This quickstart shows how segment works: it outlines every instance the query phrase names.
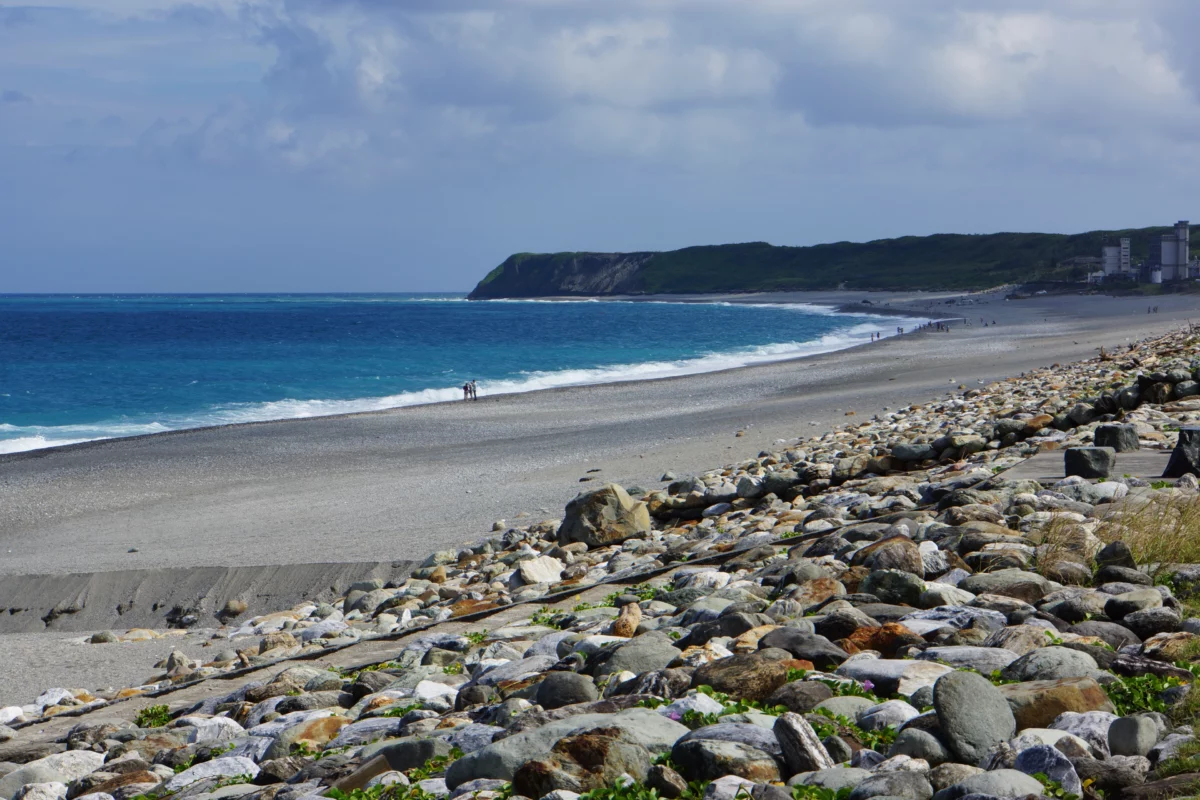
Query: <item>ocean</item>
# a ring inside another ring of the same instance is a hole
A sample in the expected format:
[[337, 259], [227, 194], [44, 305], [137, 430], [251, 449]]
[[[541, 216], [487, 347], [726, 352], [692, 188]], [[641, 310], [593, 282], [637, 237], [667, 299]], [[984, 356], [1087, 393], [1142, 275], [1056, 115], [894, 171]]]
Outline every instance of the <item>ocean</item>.
[[462, 383], [477, 379], [480, 396], [566, 386], [692, 374], [831, 351], [869, 341], [871, 332], [895, 333], [896, 318], [843, 314], [812, 305], [591, 301], [466, 301], [462, 295], [395, 294], [281, 295], [0, 295], [0, 454], [86, 441], [224, 424], [327, 415], [462, 399]]

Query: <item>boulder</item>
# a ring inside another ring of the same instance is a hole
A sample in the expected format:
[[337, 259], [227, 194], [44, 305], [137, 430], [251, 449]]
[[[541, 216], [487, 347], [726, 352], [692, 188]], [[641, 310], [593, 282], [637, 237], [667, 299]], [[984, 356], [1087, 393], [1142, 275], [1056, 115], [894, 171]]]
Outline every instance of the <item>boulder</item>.
[[1077, 476], [1085, 478], [1109, 478], [1115, 467], [1116, 460], [1114, 448], [1108, 447], [1072, 447], [1064, 450], [1064, 457], [1065, 475], [1070, 476]]
[[1152, 717], [1142, 715], [1117, 718], [1108, 729], [1108, 742], [1110, 754], [1120, 756], [1146, 756], [1159, 741], [1159, 725]]
[[609, 484], [599, 489], [580, 494], [567, 504], [563, 521], [557, 532], [558, 542], [563, 545], [579, 542], [587, 544], [589, 548], [617, 544], [632, 538], [642, 538], [649, 534], [651, 525], [648, 509], [644, 502], [635, 500], [618, 484]]
[[1012, 738], [1017, 726], [1008, 703], [999, 690], [983, 677], [974, 673], [955, 671], [940, 677], [934, 686], [934, 707], [947, 746], [957, 759], [969, 764], [976, 764], [996, 746]]
[[726, 693], [737, 699], [762, 701], [786, 683], [789, 666], [785, 662], [771, 658], [761, 650], [755, 653], [731, 656], [710, 662], [698, 668], [693, 675], [691, 684], [693, 688], [707, 685], [718, 691]]
[[789, 712], [780, 716], [773, 726], [774, 733], [781, 747], [784, 762], [792, 774], [822, 770], [832, 768], [834, 763], [809, 723], [800, 715]]
[[1022, 797], [1027, 795], [1042, 796], [1043, 786], [1039, 781], [1020, 771], [1012, 769], [999, 769], [991, 771], [974, 774], [960, 782], [939, 791], [933, 795], [934, 800], [958, 800], [969, 795], [979, 795], [997, 797]]
[[1094, 434], [1094, 444], [1098, 447], [1110, 448], [1116, 452], [1129, 452], [1139, 450], [1140, 446], [1137, 430], [1134, 425], [1124, 424], [1103, 424], [1096, 428]]
[[1060, 646], [1048, 646], [1031, 651], [1016, 660], [1000, 671], [1003, 678], [1010, 680], [1029, 681], [1058, 680], [1064, 678], [1077, 678], [1094, 676], [1098, 670], [1097, 662], [1088, 654]]
[[19, 767], [0, 778], [0, 800], [10, 800], [21, 786], [31, 783], [69, 783], [100, 768], [105, 759], [104, 754], [85, 750], [71, 750], [65, 752], [49, 755]]
[[1013, 764], [1014, 769], [1031, 776], [1043, 774], [1051, 780], [1058, 782], [1066, 792], [1083, 797], [1082, 784], [1070, 760], [1061, 752], [1052, 745], [1037, 745], [1025, 749], [1018, 753]]
[[922, 773], [910, 771], [898, 771], [894, 772], [877, 772], [857, 785], [850, 794], [849, 800], [866, 800], [877, 797], [904, 798], [908, 800], [929, 800], [933, 795], [932, 786]]
[[1097, 681], [1091, 677], [1041, 681], [1032, 681], [1004, 685], [997, 687], [1009, 706], [1019, 729], [1048, 727], [1061, 715], [1067, 712], [1079, 713], [1093, 711], [1111, 712], [1113, 708], [1107, 694]]
[[1177, 443], [1162, 477], [1168, 478], [1179, 478], [1186, 474], [1200, 475], [1200, 427], [1188, 426], [1179, 430]]
[[706, 739], [693, 739], [677, 742], [671, 751], [671, 759], [682, 776], [689, 781], [712, 781], [725, 776], [732, 775], [760, 783], [780, 780], [779, 768], [775, 759], [763, 751], [743, 743]]
[[844, 663], [836, 670], [836, 674], [852, 678], [860, 682], [870, 680], [877, 689], [877, 693], [885, 695], [896, 694], [909, 697], [923, 686], [931, 686], [943, 675], [953, 670], [949, 667], [937, 663], [912, 660], [902, 660], [863, 658], [856, 658]]
[[551, 722], [534, 729], [516, 733], [462, 757], [451, 764], [446, 773], [446, 784], [452, 789], [467, 781], [482, 778], [511, 779], [518, 767], [529, 759], [529, 754], [549, 751], [559, 739], [600, 727], [621, 729], [634, 741], [655, 755], [669, 751], [676, 741], [689, 732], [688, 728], [649, 709], [643, 708], [632, 708], [612, 714], [582, 714]]
[[538, 705], [546, 709], [556, 709], [564, 706], [595, 701], [599, 696], [595, 683], [589, 676], [567, 671], [555, 671], [548, 673], [538, 686], [536, 697]]

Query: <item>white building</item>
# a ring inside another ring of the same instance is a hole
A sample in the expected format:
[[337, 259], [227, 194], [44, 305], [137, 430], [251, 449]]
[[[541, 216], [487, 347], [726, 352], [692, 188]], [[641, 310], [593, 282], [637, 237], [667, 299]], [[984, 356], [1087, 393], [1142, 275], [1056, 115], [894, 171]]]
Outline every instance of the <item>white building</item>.
[[1103, 246], [1101, 260], [1102, 271], [1105, 276], [1112, 276], [1116, 275], [1127, 276], [1131, 274], [1130, 238], [1121, 238], [1118, 244]]
[[1161, 254], [1162, 280], [1166, 281], [1186, 279], [1189, 271], [1190, 251], [1189, 247], [1190, 235], [1190, 226], [1188, 221], [1184, 220], [1176, 223], [1173, 233], [1161, 236]]

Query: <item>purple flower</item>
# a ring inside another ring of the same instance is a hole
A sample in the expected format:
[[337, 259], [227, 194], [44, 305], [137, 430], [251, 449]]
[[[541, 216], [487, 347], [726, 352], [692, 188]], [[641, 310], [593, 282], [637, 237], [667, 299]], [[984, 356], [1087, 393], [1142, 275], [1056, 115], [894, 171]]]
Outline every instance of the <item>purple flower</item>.
[[863, 688], [868, 691], [873, 690], [874, 686], [873, 682], [869, 680], [865, 680], [863, 683]]
[[677, 711], [672, 711], [668, 713], [669, 718], [675, 721], [679, 721], [682, 717], [681, 713]]

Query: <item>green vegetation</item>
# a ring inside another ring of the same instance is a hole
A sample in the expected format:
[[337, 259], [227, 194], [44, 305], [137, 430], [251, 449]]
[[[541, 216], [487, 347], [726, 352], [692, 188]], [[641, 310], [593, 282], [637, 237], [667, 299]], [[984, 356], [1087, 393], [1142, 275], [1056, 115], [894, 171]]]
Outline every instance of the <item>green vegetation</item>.
[[891, 727], [886, 727], [876, 730], [865, 730], [859, 727], [847, 717], [840, 715], [836, 715], [826, 709], [818, 708], [813, 713], [828, 719], [829, 723], [824, 723], [818, 720], [811, 720], [812, 727], [819, 738], [823, 739], [833, 735], [852, 737], [860, 742], [866, 747], [884, 753], [888, 752], [898, 733], [896, 729]]
[[1061, 800], [1078, 800], [1078, 796], [1065, 790], [1060, 782], [1052, 779], [1044, 773], [1039, 772], [1032, 775], [1032, 777], [1039, 781], [1044, 787], [1043, 796], [1053, 798], [1061, 798]]
[[422, 706], [420, 702], [399, 707], [393, 707], [379, 714], [380, 717], [396, 718], [401, 717], [414, 710], [419, 710]]
[[462, 674], [464, 670], [464, 665], [460, 662], [456, 662], [451, 664], [450, 664], [443, 667], [443, 673], [448, 674]]
[[530, 617], [530, 624], [536, 626], [542, 626], [560, 629], [562, 628], [565, 620], [563, 614], [548, 607], [544, 607]]
[[[380, 784], [364, 789], [356, 789], [349, 792], [331, 788], [325, 792], [325, 796], [334, 800], [434, 800], [436, 796], [422, 790], [417, 784], [421, 781], [444, 773], [449, 764], [465, 754], [455, 747], [448, 756], [441, 756], [430, 759], [420, 766], [403, 772], [412, 785], [388, 784]], [[502, 790], [501, 795], [507, 798], [511, 793], [511, 785], [506, 792]]]
[[[662, 800], [657, 790], [633, 781], [626, 781], [609, 786], [597, 788], [581, 795], [579, 800]], [[687, 790], [680, 796], [679, 800], [700, 800], [703, 796], [707, 783], [697, 781], [689, 784]], [[737, 800], [744, 797], [748, 798], [748, 794], [738, 794]]]
[[1167, 689], [1185, 684], [1177, 677], [1162, 677], [1150, 674], [1133, 677], [1117, 676], [1118, 680], [1104, 687], [1116, 712], [1121, 717], [1147, 711], [1170, 713], [1171, 707], [1159, 696]]
[[464, 634], [470, 643], [475, 644], [482, 643], [486, 638], [489, 632], [486, 628], [479, 631], [471, 631]]
[[166, 726], [170, 721], [170, 709], [166, 704], [161, 705], [153, 705], [139, 711], [135, 718], [135, 723], [138, 728], [154, 728]]
[[791, 792], [793, 800], [847, 800], [852, 792], [852, 787], [844, 787], [838, 790], [823, 787], [802, 785], [792, 787]]
[[1150, 241], [1172, 229], [1161, 227], [1138, 229], [1087, 232], [1073, 235], [1037, 233], [951, 234], [912, 236], [858, 243], [842, 242], [803, 247], [774, 246], [764, 242], [700, 246], [665, 252], [607, 253], [564, 252], [548, 254], [516, 253], [481, 280], [472, 297], [502, 297], [620, 293], [685, 293], [822, 289], [976, 289], [1030, 281], [1083, 281], [1089, 268], [1069, 262], [1078, 256], [1096, 257], [1107, 238], [1131, 237], [1134, 261], [1147, 257]]

